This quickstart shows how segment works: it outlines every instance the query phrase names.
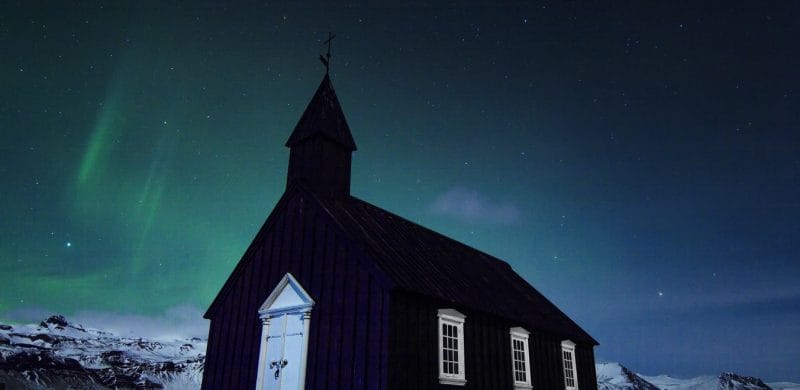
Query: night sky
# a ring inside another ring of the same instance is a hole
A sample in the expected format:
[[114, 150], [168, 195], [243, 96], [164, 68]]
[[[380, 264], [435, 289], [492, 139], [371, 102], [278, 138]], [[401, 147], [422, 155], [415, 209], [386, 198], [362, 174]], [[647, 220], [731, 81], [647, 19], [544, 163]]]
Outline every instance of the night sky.
[[317, 59], [328, 31], [335, 31], [331, 76], [359, 149], [353, 159], [352, 194], [503, 259], [600, 342], [597, 359], [621, 362], [639, 373], [687, 376], [733, 371], [770, 380], [800, 380], [800, 71], [800, 4], [793, 2], [663, 2], [601, 3], [541, 2], [502, 7], [413, 5], [394, 8], [350, 6], [155, 6], [133, 9], [101, 5], [0, 7], [0, 320], [39, 321], [42, 313], [117, 315], [146, 320], [189, 310], [196, 324], [284, 190], [289, 150], [283, 146], [325, 72]]

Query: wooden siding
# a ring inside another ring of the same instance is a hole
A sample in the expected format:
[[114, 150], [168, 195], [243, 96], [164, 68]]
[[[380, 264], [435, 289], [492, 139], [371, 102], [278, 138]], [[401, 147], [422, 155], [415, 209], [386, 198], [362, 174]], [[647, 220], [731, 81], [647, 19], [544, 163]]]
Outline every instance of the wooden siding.
[[202, 389], [251, 389], [255, 386], [261, 328], [257, 312], [260, 305], [286, 272], [291, 272], [316, 302], [312, 311], [306, 381], [306, 389], [371, 389], [386, 388], [386, 376], [388, 297], [386, 284], [361, 254], [352, 247], [331, 222], [329, 217], [300, 191], [282, 202], [256, 237], [221, 294], [224, 294], [208, 313], [211, 320], [206, 364]]
[[578, 381], [579, 389], [596, 390], [597, 388], [596, 368], [595, 364], [594, 351], [592, 346], [578, 345], [576, 348], [576, 359], [578, 371]]
[[[403, 390], [408, 389], [422, 390], [433, 389], [513, 389], [509, 329], [515, 326], [521, 326], [531, 332], [529, 342], [533, 388], [547, 390], [564, 389], [564, 381], [561, 356], [561, 338], [539, 331], [535, 328], [506, 320], [495, 316], [440, 302], [439, 303], [419, 295], [396, 292], [392, 297], [389, 339], [389, 389]], [[438, 379], [438, 324], [437, 311], [441, 308], [454, 308], [467, 316], [464, 326], [465, 342], [465, 371], [467, 382], [465, 386], [440, 385]], [[583, 390], [597, 390], [594, 365], [593, 346], [578, 345], [576, 354], [579, 388]]]

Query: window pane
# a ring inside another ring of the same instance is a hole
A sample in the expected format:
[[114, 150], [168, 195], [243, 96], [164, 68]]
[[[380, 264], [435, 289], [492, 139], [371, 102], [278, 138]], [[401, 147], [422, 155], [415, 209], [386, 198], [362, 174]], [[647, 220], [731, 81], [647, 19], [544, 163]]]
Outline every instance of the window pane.
[[527, 339], [526, 340], [512, 336], [512, 351], [514, 382], [520, 383], [529, 384], [529, 373], [526, 364], [527, 357], [525, 352], [528, 347]]

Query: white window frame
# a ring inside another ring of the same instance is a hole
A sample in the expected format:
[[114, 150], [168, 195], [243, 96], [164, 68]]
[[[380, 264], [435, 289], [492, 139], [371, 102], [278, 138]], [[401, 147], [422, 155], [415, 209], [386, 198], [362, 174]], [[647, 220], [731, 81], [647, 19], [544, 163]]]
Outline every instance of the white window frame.
[[[442, 384], [464, 386], [467, 382], [465, 374], [464, 347], [464, 323], [467, 316], [453, 309], [438, 309], [438, 361], [439, 383]], [[457, 347], [458, 370], [458, 374], [445, 373], [444, 368], [444, 350], [443, 339], [445, 335], [443, 333], [443, 325], [453, 326], [457, 331], [456, 343]]]
[[[510, 340], [512, 376], [512, 380], [514, 385], [514, 389], [532, 389], [531, 380], [530, 360], [531, 356], [529, 345], [529, 332], [523, 328], [519, 327], [510, 328]], [[516, 359], [515, 352], [517, 352], [514, 347], [515, 341], [521, 343], [523, 347], [524, 370], [525, 380], [523, 381], [518, 381], [517, 376], [516, 363], [519, 359]]]
[[[565, 390], [578, 390], [578, 377], [577, 364], [575, 352], [575, 348], [576, 344], [570, 340], [563, 340], [561, 344], [562, 354], [561, 358], [564, 377]], [[571, 387], [569, 384], [567, 361], [567, 354], [570, 358], [572, 367], [571, 368], [573, 384]]]

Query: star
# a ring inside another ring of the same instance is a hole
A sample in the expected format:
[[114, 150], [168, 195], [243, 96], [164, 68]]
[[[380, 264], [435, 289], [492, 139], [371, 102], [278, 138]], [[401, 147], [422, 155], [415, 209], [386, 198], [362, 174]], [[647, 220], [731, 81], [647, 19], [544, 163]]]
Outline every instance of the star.
[[72, 243], [68, 241], [67, 243], [66, 241], [66, 247], [68, 247], [68, 248], [72, 246]]
[[658, 295], [659, 297], [663, 297], [663, 293], [662, 291], [658, 291]]

